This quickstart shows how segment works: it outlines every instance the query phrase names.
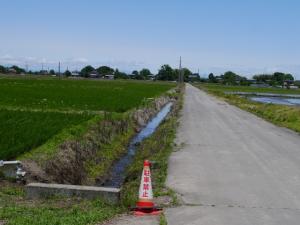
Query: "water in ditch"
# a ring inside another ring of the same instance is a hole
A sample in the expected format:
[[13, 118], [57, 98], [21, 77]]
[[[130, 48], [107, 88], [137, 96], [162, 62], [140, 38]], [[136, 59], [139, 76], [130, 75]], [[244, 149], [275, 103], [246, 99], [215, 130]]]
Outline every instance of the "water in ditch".
[[101, 186], [110, 187], [120, 187], [124, 181], [126, 169], [128, 166], [132, 161], [137, 150], [138, 144], [142, 142], [144, 139], [152, 135], [160, 124], [168, 114], [170, 112], [172, 105], [172, 103], [167, 103], [148, 123], [131, 141], [128, 147], [128, 151], [127, 154], [114, 164], [113, 168], [112, 169], [110, 178]]
[[249, 98], [253, 101], [264, 103], [270, 104], [269, 103], [282, 105], [295, 106], [300, 106], [300, 99], [295, 98], [291, 98], [273, 97], [251, 97]]

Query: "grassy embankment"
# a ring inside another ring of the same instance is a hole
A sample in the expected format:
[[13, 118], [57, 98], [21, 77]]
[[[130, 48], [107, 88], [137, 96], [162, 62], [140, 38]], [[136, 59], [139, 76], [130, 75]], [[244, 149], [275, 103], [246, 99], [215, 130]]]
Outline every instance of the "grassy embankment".
[[235, 91], [244, 92], [265, 92], [269, 93], [290, 94], [300, 94], [300, 90], [291, 90], [276, 88], [260, 88], [237, 86], [228, 86], [209, 84], [199, 84], [194, 86], [196, 86], [216, 96], [221, 98], [229, 103], [239, 107], [240, 108], [255, 114], [279, 126], [285, 127], [293, 130], [300, 133], [300, 107], [294, 106], [289, 106], [270, 104], [266, 104], [255, 102], [243, 97], [236, 95], [230, 94], [226, 94], [223, 92], [237, 92]]
[[[73, 224], [95, 224], [109, 218], [118, 213], [122, 212], [129, 202], [132, 202], [136, 195], [136, 192], [130, 196], [125, 194], [123, 204], [116, 206], [107, 205], [100, 200], [96, 201], [85, 201], [73, 199], [47, 199], [43, 201], [27, 201], [24, 197], [24, 193], [22, 187], [17, 187], [7, 186], [0, 182], [0, 220], [7, 221], [7, 224]], [[49, 155], [53, 154], [53, 150], [66, 138], [71, 140], [80, 138], [87, 133], [89, 138], [89, 131], [95, 131], [95, 124], [103, 123], [107, 125], [111, 122], [126, 120], [128, 113], [110, 113], [108, 114], [102, 114], [93, 116], [92, 118], [80, 124], [73, 126], [64, 129], [44, 144], [39, 147], [35, 150], [28, 153], [25, 158], [34, 158], [38, 155], [45, 152]], [[148, 149], [146, 156], [154, 154], [152, 158], [158, 157], [165, 160], [170, 152], [170, 144], [173, 139], [174, 131], [165, 133], [170, 129], [174, 129], [175, 122], [173, 117], [172, 122], [168, 120], [163, 126], [165, 131], [159, 134], [156, 138], [165, 137], [165, 141], [155, 145], [158, 149], [165, 149], [167, 153], [156, 152], [150, 153]], [[103, 150], [101, 154], [105, 161], [113, 160], [111, 157], [111, 149], [117, 146], [124, 149], [122, 141], [127, 138], [122, 135], [113, 135], [106, 138], [107, 144], [101, 146]], [[158, 186], [156, 194], [163, 193], [159, 187], [162, 187], [162, 182], [165, 178], [166, 174], [166, 166], [162, 161], [159, 164], [164, 172], [160, 174], [161, 178], [156, 179], [154, 174], [154, 180], [158, 180]], [[173, 86], [160, 84], [162, 88], [158, 88], [156, 94], [152, 93], [152, 97], [156, 96]], [[126, 187], [134, 187], [133, 183], [137, 184], [136, 177], [131, 175]], [[136, 169], [140, 174], [141, 169], [140, 164]], [[48, 112], [54, 108], [46, 107]], [[143, 101], [138, 104], [149, 104]], [[19, 113], [19, 106], [18, 109], [14, 108], [13, 111], [17, 110]], [[143, 90], [146, 91], [147, 87], [143, 87]], [[27, 108], [22, 105], [21, 109]], [[113, 154], [113, 157], [119, 157]], [[71, 111], [74, 109], [67, 108]], [[135, 85], [139, 85], [135, 81]], [[170, 143], [165, 145], [162, 143]], [[171, 191], [163, 191], [168, 193]], [[147, 146], [151, 147], [153, 144]]]

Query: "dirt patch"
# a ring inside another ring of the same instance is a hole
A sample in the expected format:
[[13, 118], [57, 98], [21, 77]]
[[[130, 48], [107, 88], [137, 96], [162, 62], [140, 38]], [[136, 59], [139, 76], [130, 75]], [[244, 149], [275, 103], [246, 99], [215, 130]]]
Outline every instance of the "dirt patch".
[[25, 160], [21, 162], [23, 163], [22, 164], [24, 169], [27, 173], [26, 175], [27, 179], [27, 182], [34, 181], [38, 181], [46, 183], [50, 182], [52, 180], [38, 164], [34, 161]]

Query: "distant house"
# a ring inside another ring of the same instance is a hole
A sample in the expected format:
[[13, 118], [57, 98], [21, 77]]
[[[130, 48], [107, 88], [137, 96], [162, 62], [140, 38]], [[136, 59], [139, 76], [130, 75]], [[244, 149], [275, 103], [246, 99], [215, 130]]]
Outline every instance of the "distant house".
[[200, 78], [199, 74], [197, 73], [193, 73], [195, 74], [190, 74], [189, 76], [189, 80], [196, 80]]
[[292, 86], [294, 86], [294, 81], [292, 80], [285, 80], [283, 83], [282, 89], [283, 88], [287, 88], [288, 89]]
[[137, 74], [128, 74], [128, 77], [131, 79], [135, 79], [136, 75]]
[[43, 75], [48, 75], [50, 73], [46, 70], [41, 70], [39, 73]]
[[197, 73], [193, 73], [195, 74], [191, 74], [190, 73], [189, 78], [193, 78], [191, 79], [195, 78], [193, 79], [198, 78], [199, 78], [199, 74]]
[[9, 68], [8, 71], [9, 73], [16, 74], [17, 73], [16, 69], [12, 68]]
[[151, 75], [153, 74], [149, 75], [148, 76], [149, 80], [155, 80], [156, 79], [156, 75]]
[[80, 76], [80, 72], [76, 70], [71, 72], [71, 76], [78, 77]]
[[217, 82], [218, 83], [222, 83], [223, 82], [223, 78], [220, 76], [216, 76], [215, 78]]
[[252, 84], [256, 84], [258, 82], [254, 79], [248, 79], [249, 83]]
[[99, 73], [95, 70], [89, 73], [89, 77], [94, 78], [99, 78]]
[[113, 80], [114, 80], [114, 75], [110, 74], [106, 75], [104, 75], [104, 79]]

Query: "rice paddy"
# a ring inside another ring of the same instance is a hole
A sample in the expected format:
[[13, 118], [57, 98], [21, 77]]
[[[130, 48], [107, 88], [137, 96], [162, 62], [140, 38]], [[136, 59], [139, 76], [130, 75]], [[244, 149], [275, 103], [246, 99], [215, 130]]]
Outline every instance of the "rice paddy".
[[122, 113], [139, 106], [149, 99], [160, 95], [174, 86], [174, 84], [156, 82], [112, 81], [88, 80], [72, 80], [21, 78], [2, 78], [0, 81], [0, 158], [5, 160], [12, 159], [39, 146], [64, 129], [84, 122], [93, 117], [96, 113], [105, 111]]

